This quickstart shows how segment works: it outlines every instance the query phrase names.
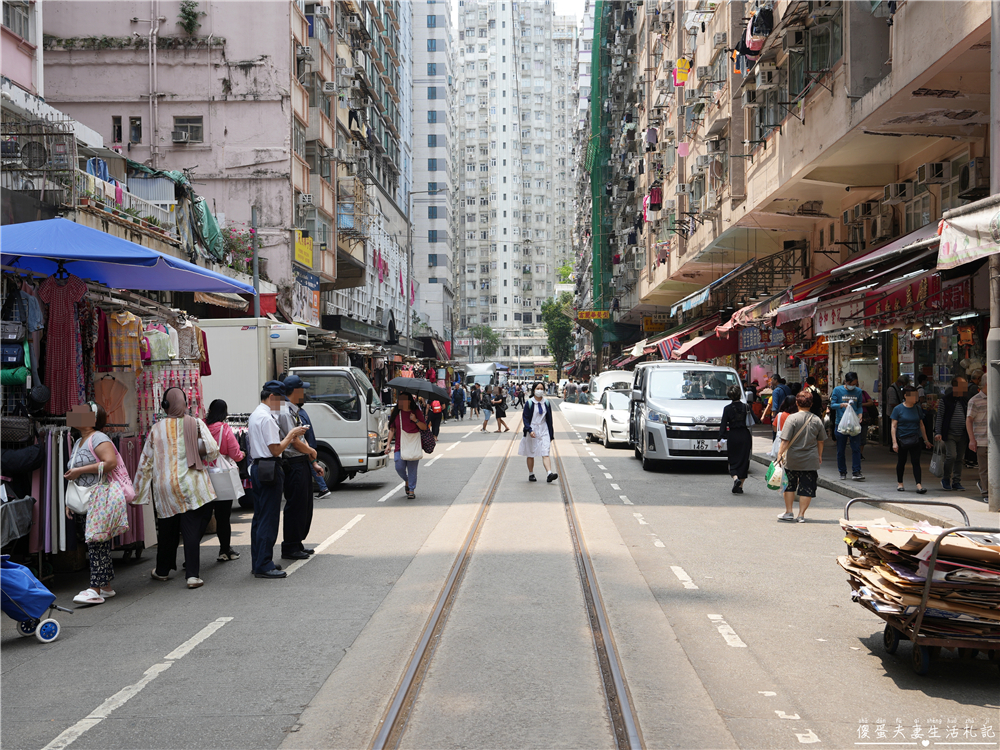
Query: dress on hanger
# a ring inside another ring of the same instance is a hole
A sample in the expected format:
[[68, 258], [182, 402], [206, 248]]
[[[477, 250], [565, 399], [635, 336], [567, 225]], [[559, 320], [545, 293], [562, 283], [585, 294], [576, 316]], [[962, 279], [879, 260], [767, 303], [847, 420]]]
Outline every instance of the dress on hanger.
[[38, 298], [48, 305], [49, 322], [47, 330], [45, 380], [51, 394], [47, 409], [50, 414], [63, 415], [80, 402], [81, 368], [77, 366], [76, 350], [80, 345], [80, 332], [76, 322], [75, 306], [87, 294], [87, 285], [78, 277], [72, 275], [63, 282], [51, 276], [39, 287]]

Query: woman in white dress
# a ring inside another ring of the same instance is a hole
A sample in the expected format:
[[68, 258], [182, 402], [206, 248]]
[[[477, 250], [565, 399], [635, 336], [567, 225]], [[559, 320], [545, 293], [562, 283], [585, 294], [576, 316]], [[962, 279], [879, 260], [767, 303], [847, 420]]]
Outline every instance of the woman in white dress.
[[550, 445], [554, 437], [554, 431], [551, 405], [545, 397], [543, 385], [537, 382], [532, 386], [533, 398], [526, 403], [522, 416], [524, 435], [518, 449], [518, 454], [526, 457], [530, 483], [537, 481], [534, 472], [534, 462], [536, 457], [540, 457], [547, 472], [547, 482], [552, 483], [559, 475], [551, 470], [550, 461]]

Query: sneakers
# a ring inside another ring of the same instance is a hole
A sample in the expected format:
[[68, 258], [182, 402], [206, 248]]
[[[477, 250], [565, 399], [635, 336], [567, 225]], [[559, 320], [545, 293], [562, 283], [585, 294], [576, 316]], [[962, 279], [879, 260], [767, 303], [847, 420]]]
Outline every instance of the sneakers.
[[550, 483], [554, 481], [558, 478], [558, 474], [554, 472], [550, 472], [547, 477], [547, 482]]
[[965, 490], [964, 486], [962, 486], [960, 482], [956, 481], [952, 483], [952, 490], [959, 491], [963, 491]]
[[323, 500], [327, 499], [332, 496], [333, 493], [329, 490], [321, 493], [315, 496], [315, 500]]
[[795, 522], [800, 523], [805, 523], [807, 519], [803, 516], [799, 516], [795, 518]]
[[945, 490], [950, 491], [952, 490], [952, 486], [949, 480], [945, 479], [942, 479], [941, 482], [942, 488]]
[[853, 473], [852, 480], [857, 481], [865, 481], [865, 478], [863, 474], [859, 472], [854, 474]]
[[778, 521], [793, 522], [795, 518], [793, 514], [789, 512], [787, 512], [777, 516]]
[[528, 481], [531, 482], [536, 482], [537, 480], [534, 474], [532, 473], [533, 474], [529, 474]]
[[239, 553], [232, 549], [227, 550], [229, 551], [220, 552], [217, 558], [217, 562], [224, 562], [237, 560], [240, 557]]
[[840, 479], [841, 481], [845, 481], [847, 479], [847, 475], [846, 472], [841, 472], [840, 475]]
[[200, 588], [199, 587], [203, 586], [204, 582], [203, 580], [197, 577], [188, 577], [186, 581], [188, 589]]

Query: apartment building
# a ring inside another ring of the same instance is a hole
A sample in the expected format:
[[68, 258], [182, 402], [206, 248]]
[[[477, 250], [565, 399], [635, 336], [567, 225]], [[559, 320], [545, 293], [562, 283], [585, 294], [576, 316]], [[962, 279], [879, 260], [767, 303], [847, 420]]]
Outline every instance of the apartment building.
[[456, 134], [453, 125], [453, 35], [450, 3], [433, 2], [420, 6], [413, 20], [414, 183], [411, 203], [413, 230], [414, 275], [420, 286], [417, 309], [430, 328], [448, 342], [452, 341], [454, 306], [454, 266], [452, 254], [455, 239], [453, 202], [454, 176], [451, 163]]
[[[597, 3], [595, 10], [595, 55], [591, 99], [606, 100], [604, 107], [592, 106], [590, 128], [597, 147], [584, 157], [592, 226], [601, 226], [591, 239], [591, 306], [612, 311], [611, 320], [601, 329], [602, 341], [623, 346], [680, 323], [699, 323], [706, 332], [764, 302], [778, 306], [786, 290], [869, 252], [894, 253], [929, 242], [941, 213], [981, 194], [988, 184], [984, 171], [989, 103], [989, 3], [968, 2], [870, 3], [787, 0], [766, 4], [653, 0], [643, 3]], [[756, 50], [733, 49], [753, 36]]]
[[499, 332], [504, 342], [496, 358], [517, 368], [549, 361], [544, 331], [539, 320], [541, 304], [553, 294], [558, 268], [572, 257], [571, 238], [573, 174], [572, 144], [578, 106], [576, 18], [555, 16], [550, 2], [472, 2], [461, 0], [456, 18], [457, 52], [455, 60], [456, 162], [458, 233], [455, 258], [460, 329], [486, 324]]
[[[254, 3], [252, 13], [237, 3], [105, 2], [51, 0], [44, 5], [47, 98], [103, 135], [106, 142], [132, 160], [158, 171], [184, 171], [224, 225], [249, 226], [256, 207], [264, 275], [279, 287], [279, 303], [298, 320], [318, 326], [327, 314], [366, 317], [383, 335], [390, 316], [403, 331], [409, 295], [403, 284], [388, 285], [370, 272], [373, 255], [384, 256], [408, 279], [405, 213], [399, 209], [405, 138], [402, 111], [409, 109], [402, 77], [401, 3], [383, 0], [377, 2], [276, 0]], [[386, 236], [386, 248], [372, 246], [373, 236]]]

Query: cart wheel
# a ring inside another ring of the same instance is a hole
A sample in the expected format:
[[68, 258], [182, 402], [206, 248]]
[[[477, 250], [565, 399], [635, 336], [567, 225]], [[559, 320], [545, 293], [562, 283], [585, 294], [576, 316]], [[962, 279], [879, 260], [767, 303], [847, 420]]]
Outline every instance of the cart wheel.
[[958, 651], [959, 658], [964, 659], [970, 660], [974, 660], [978, 657], [979, 653], [979, 649], [969, 648], [959, 648]]
[[888, 624], [886, 624], [883, 635], [883, 644], [885, 649], [888, 654], [894, 654], [897, 650], [900, 640], [899, 633], [895, 628]]
[[912, 665], [915, 673], [922, 676], [928, 674], [930, 668], [931, 656], [930, 647], [914, 644], [912, 652]]
[[29, 620], [19, 621], [17, 628], [19, 635], [24, 636], [29, 636], [35, 633], [38, 626], [39, 620], [37, 619], [27, 619]]
[[59, 636], [60, 629], [59, 623], [54, 619], [49, 618], [41, 621], [35, 634], [37, 639], [43, 643], [49, 643], [53, 641]]

